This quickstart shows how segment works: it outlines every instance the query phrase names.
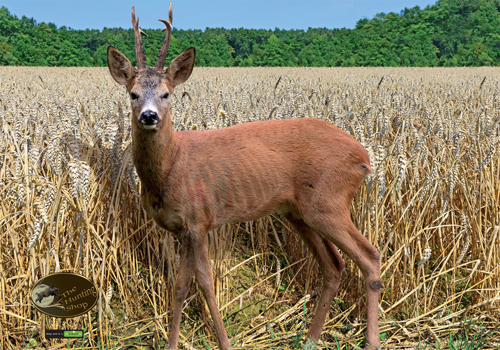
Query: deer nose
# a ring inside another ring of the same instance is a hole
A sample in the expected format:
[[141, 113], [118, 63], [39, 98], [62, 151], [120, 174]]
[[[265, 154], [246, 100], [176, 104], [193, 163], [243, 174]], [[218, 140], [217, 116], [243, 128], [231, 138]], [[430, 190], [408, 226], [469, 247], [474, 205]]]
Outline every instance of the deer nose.
[[158, 115], [157, 112], [151, 110], [147, 110], [143, 112], [142, 112], [139, 119], [139, 123], [148, 126], [156, 125], [160, 120]]

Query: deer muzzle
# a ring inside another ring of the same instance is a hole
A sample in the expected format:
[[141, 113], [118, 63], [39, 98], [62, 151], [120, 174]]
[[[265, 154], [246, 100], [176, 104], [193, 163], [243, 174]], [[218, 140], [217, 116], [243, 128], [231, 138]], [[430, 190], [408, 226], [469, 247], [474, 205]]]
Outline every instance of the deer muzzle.
[[147, 110], [143, 112], [142, 112], [139, 118], [138, 123], [139, 121], [139, 126], [144, 129], [155, 129], [161, 120], [157, 112], [151, 110]]

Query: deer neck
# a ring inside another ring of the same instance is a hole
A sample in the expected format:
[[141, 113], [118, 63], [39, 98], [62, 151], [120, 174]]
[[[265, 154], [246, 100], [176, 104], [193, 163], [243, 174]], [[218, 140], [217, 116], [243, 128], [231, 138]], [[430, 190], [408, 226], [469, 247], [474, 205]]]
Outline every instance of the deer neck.
[[170, 114], [168, 113], [157, 130], [144, 130], [138, 127], [136, 123], [132, 123], [133, 158], [136, 169], [143, 186], [148, 191], [159, 191], [165, 184], [176, 160], [176, 156], [179, 150], [180, 145], [180, 141], [172, 129]]

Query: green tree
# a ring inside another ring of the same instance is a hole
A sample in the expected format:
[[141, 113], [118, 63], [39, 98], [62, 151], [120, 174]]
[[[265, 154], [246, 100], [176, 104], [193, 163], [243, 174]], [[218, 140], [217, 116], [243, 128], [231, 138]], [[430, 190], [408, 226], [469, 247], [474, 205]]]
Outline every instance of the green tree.
[[16, 65], [18, 61], [16, 57], [14, 56], [12, 52], [11, 47], [6, 41], [0, 40], [0, 65]]
[[269, 66], [273, 67], [278, 66], [285, 66], [285, 58], [286, 46], [283, 41], [278, 38], [274, 33], [268, 38], [267, 42], [261, 44], [254, 49], [253, 57], [254, 55], [254, 64], [260, 66]]
[[223, 34], [211, 33], [208, 40], [208, 44], [200, 51], [200, 62], [204, 65], [208, 66], [225, 67], [233, 66], [234, 60], [233, 55], [235, 51], [228, 43], [224, 35]]

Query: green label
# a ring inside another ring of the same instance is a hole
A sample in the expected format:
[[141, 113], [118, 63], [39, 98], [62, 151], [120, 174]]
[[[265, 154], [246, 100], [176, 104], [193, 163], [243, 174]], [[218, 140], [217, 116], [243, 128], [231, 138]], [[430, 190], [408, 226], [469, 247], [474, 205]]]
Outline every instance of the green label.
[[83, 331], [64, 331], [64, 337], [83, 337]]

